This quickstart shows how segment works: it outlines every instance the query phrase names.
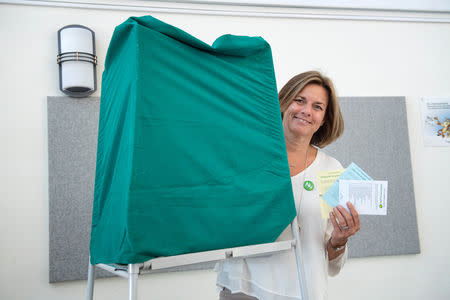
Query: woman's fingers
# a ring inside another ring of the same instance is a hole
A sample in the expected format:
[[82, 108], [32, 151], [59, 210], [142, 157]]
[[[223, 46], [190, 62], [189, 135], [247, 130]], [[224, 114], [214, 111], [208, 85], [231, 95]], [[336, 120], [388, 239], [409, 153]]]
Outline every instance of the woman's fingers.
[[332, 212], [330, 212], [330, 219], [334, 228], [335, 231], [340, 232], [341, 232], [341, 228], [336, 220], [335, 214]]
[[338, 223], [341, 228], [341, 229], [346, 226], [347, 226], [347, 223], [344, 217], [339, 209], [339, 206], [333, 208], [333, 212], [338, 221]]
[[348, 226], [349, 228], [353, 228], [355, 224], [355, 223], [351, 214], [343, 207], [339, 205], [337, 208], [345, 220], [344, 226]]
[[350, 211], [353, 218], [354, 223], [356, 231], [355, 232], [359, 230], [360, 228], [360, 222], [359, 215], [354, 206], [351, 202], [347, 202], [347, 205]]
[[330, 212], [330, 218], [333, 225], [334, 229], [331, 235], [333, 239], [333, 242], [339, 245], [346, 243], [348, 238], [356, 233], [360, 228], [360, 223], [359, 216], [354, 206], [348, 201], [347, 205], [350, 211], [350, 214], [344, 207], [340, 206], [334, 207], [332, 212]]
[[339, 225], [336, 214], [335, 214], [334, 211], [330, 212], [330, 219], [333, 225], [333, 230], [331, 234], [332, 244], [337, 245], [342, 245], [346, 243], [347, 241], [346, 232], [342, 230], [342, 226]]

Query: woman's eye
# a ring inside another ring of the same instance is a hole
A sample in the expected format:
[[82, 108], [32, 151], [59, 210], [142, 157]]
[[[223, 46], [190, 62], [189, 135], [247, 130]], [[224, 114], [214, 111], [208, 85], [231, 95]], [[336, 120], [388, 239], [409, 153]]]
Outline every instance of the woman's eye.
[[303, 103], [305, 101], [302, 99], [295, 99], [295, 101], [299, 103]]
[[323, 110], [323, 108], [321, 106], [317, 105], [314, 107], [319, 110]]

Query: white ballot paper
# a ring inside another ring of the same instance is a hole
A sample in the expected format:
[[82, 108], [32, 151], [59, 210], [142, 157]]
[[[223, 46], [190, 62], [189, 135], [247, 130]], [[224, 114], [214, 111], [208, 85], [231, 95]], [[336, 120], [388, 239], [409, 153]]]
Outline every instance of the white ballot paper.
[[387, 190], [388, 182], [386, 181], [349, 180], [339, 180], [339, 203], [348, 210], [346, 203], [351, 202], [355, 207], [359, 215], [387, 215]]

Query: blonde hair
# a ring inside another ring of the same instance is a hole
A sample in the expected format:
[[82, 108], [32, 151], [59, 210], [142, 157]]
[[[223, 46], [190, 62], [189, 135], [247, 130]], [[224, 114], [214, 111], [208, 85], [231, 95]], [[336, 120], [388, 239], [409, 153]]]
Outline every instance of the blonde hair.
[[317, 71], [308, 71], [295, 76], [287, 82], [279, 92], [279, 100], [282, 117], [284, 112], [294, 100], [298, 93], [304, 89], [308, 84], [316, 84], [323, 87], [327, 91], [328, 97], [328, 104], [326, 110], [323, 124], [314, 134], [311, 140], [310, 144], [321, 148], [335, 141], [338, 137], [342, 135], [344, 128], [344, 122], [334, 87], [331, 79], [323, 75]]

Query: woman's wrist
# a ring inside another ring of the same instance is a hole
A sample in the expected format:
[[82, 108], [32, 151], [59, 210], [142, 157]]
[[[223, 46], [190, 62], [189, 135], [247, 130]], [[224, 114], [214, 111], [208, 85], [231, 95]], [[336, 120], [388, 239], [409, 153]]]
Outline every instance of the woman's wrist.
[[345, 248], [345, 246], [347, 242], [347, 240], [346, 239], [344, 243], [340, 242], [342, 243], [337, 243], [333, 241], [332, 242], [332, 237], [330, 237], [330, 239], [328, 241], [328, 245], [335, 251], [340, 251]]

